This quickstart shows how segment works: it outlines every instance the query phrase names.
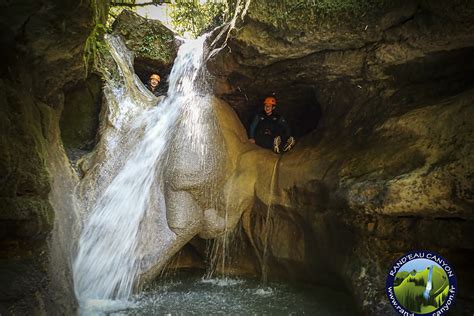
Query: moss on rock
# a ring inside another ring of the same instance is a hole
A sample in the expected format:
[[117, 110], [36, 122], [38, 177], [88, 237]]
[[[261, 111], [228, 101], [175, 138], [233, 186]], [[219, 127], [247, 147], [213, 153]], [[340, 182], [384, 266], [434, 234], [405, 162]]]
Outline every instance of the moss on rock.
[[174, 33], [163, 25], [160, 21], [146, 19], [131, 11], [124, 10], [117, 18], [113, 26], [113, 32], [122, 36], [125, 40], [127, 47], [134, 52], [136, 58], [147, 60], [152, 63], [159, 65], [170, 65], [173, 63], [177, 53], [177, 43], [175, 42]]
[[360, 1], [356, 0], [317, 0], [309, 1], [280, 0], [276, 1], [252, 1], [249, 10], [249, 16], [259, 22], [278, 28], [282, 28], [288, 30], [309, 30], [316, 26], [331, 25], [341, 23], [341, 20], [347, 21], [375, 16], [381, 12], [391, 9], [401, 4], [403, 0], [364, 0]]
[[91, 149], [95, 142], [96, 133], [99, 123], [99, 114], [102, 100], [101, 95], [102, 81], [98, 76], [92, 75], [86, 80], [80, 83], [65, 93], [64, 108], [60, 119], [61, 135], [64, 145], [68, 148]]

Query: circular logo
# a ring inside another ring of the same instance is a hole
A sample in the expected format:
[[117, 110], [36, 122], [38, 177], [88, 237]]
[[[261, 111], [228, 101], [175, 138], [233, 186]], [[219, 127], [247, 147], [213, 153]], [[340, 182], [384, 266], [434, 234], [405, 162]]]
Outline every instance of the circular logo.
[[428, 251], [412, 251], [399, 258], [392, 266], [388, 274], [386, 285], [386, 292], [390, 302], [397, 312], [403, 315], [442, 315], [452, 308], [457, 290], [457, 282], [452, 268], [447, 261], [438, 254]]

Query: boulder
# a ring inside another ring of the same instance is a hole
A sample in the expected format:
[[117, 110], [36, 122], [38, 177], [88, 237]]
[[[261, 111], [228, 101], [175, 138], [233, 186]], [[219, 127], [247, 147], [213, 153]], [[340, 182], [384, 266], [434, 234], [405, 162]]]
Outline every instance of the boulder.
[[131, 11], [125, 10], [117, 17], [113, 25], [113, 34], [119, 34], [123, 39], [128, 49], [134, 52], [134, 67], [137, 74], [143, 82], [147, 81], [151, 73], [159, 73], [162, 78], [162, 84], [164, 84], [174, 62], [180, 42], [175, 38], [175, 34], [158, 20], [147, 19]]

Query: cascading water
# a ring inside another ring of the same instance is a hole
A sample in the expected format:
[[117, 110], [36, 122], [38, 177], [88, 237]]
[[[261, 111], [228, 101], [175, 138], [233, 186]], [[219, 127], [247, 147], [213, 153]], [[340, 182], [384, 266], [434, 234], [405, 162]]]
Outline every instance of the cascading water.
[[[181, 280], [153, 285], [136, 296], [131, 294], [145, 281], [155, 277], [171, 257], [196, 235], [205, 238], [215, 238], [224, 234], [222, 245], [215, 248], [213, 258], [220, 258], [221, 271], [225, 269], [227, 249], [234, 236], [233, 230], [244, 210], [251, 206], [251, 200], [237, 198], [233, 193], [240, 178], [230, 177], [235, 167], [231, 161], [232, 148], [246, 142], [245, 132], [235, 133], [239, 126], [234, 126], [223, 135], [221, 123], [228, 112], [220, 101], [209, 94], [205, 71], [202, 67], [204, 38], [187, 42], [181, 46], [170, 77], [169, 95], [156, 106], [157, 100], [143, 86], [134, 73], [132, 63], [133, 59], [120, 38], [108, 35], [107, 41], [117, 66], [117, 73], [113, 73], [105, 86], [106, 108], [100, 132], [101, 138], [92, 155], [86, 159], [85, 175], [78, 188], [78, 201], [83, 207], [83, 223], [73, 264], [74, 284], [82, 315], [122, 314], [124, 310], [130, 315], [171, 314], [206, 314], [214, 312], [228, 314], [252, 314], [279, 313], [283, 310], [314, 314], [349, 315], [352, 308], [343, 297], [324, 288], [316, 294], [271, 283], [264, 288], [255, 283], [231, 279]], [[271, 219], [272, 205], [271, 201], [266, 215], [265, 248], [259, 258], [264, 276]], [[270, 196], [273, 196], [278, 166], [276, 162], [272, 176]], [[214, 108], [219, 116], [219, 123], [216, 119]], [[320, 301], [315, 301], [314, 296], [322, 297]]]
[[[153, 266], [160, 266], [177, 250], [198, 232], [197, 228], [190, 230], [180, 238], [168, 225], [166, 210], [167, 204], [172, 205], [175, 199], [168, 202], [165, 183], [176, 174], [171, 171], [179, 168], [180, 161], [172, 159], [186, 148], [188, 154], [194, 158], [194, 173], [211, 172], [208, 165], [216, 162], [207, 156], [210, 134], [215, 132], [215, 122], [212, 118], [212, 111], [204, 88], [206, 82], [198, 80], [203, 59], [203, 49], [204, 37], [184, 43], [180, 48], [169, 78], [168, 96], [156, 106], [150, 107], [150, 97], [131, 71], [131, 62], [120, 39], [109, 35], [107, 40], [122, 77], [122, 87], [111, 81], [108, 85], [109, 97], [119, 113], [115, 123], [115, 136], [111, 136], [104, 146], [111, 160], [100, 165], [96, 173], [100, 183], [95, 197], [84, 205], [90, 207], [79, 238], [77, 254], [73, 263], [73, 271], [75, 291], [82, 308], [92, 301], [103, 300], [125, 300], [130, 297], [139, 277]], [[219, 137], [213, 136], [214, 141]]]
[[433, 286], [432, 281], [433, 272], [434, 268], [434, 265], [432, 265], [429, 267], [429, 271], [427, 283], [425, 290], [423, 294], [424, 299], [425, 299], [427, 302], [430, 296], [430, 291], [431, 291]]
[[261, 261], [262, 281], [265, 285], [268, 281], [268, 245], [269, 241], [268, 241], [272, 228], [272, 224], [271, 219], [273, 207], [273, 202], [274, 196], [276, 189], [275, 187], [277, 183], [276, 179], [278, 172], [277, 172], [279, 164], [281, 160], [281, 155], [275, 162], [272, 171], [272, 175], [270, 183], [270, 194], [269, 199], [265, 221], [264, 232], [263, 249], [263, 253], [260, 260]]

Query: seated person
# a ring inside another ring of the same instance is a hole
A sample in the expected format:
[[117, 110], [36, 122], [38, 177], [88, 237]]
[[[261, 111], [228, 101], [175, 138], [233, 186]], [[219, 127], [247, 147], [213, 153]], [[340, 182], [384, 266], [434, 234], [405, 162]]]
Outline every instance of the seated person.
[[[260, 146], [268, 149], [272, 149], [276, 153], [287, 152], [294, 146], [295, 140], [291, 135], [290, 128], [285, 119], [281, 116], [273, 112], [276, 106], [276, 98], [272, 97], [267, 97], [264, 101], [263, 111], [256, 114], [250, 126], [249, 137], [250, 142], [255, 143]], [[281, 143], [285, 144], [281, 150]]]
[[161, 77], [157, 74], [152, 74], [149, 79], [148, 83], [145, 86], [157, 97], [165, 94], [165, 91], [163, 91], [162, 86], [160, 86]]

